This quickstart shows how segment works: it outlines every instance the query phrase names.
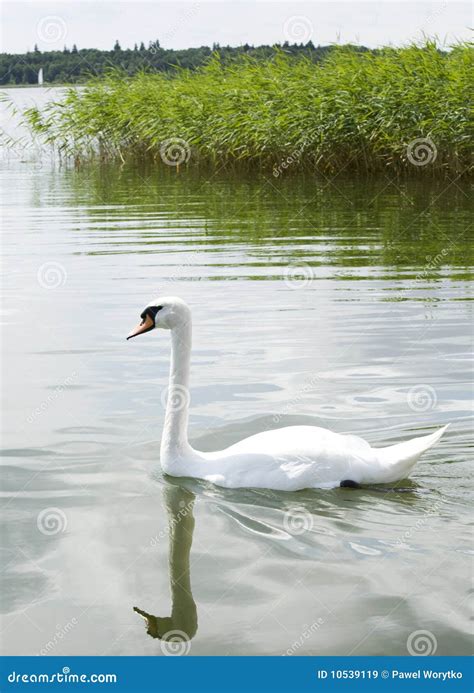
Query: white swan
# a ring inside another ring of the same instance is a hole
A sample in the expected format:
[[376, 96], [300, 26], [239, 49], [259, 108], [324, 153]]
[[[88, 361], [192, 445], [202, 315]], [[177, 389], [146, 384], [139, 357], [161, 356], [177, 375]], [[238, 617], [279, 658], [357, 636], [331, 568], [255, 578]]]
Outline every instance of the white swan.
[[186, 303], [177, 297], [162, 297], [150, 303], [141, 314], [141, 323], [129, 334], [128, 339], [157, 328], [170, 329], [172, 339], [172, 347], [168, 395], [161, 449], [161, 464], [164, 472], [172, 476], [200, 478], [226, 488], [249, 487], [288, 491], [294, 491], [307, 488], [330, 488], [362, 484], [391, 483], [407, 477], [421, 455], [440, 439], [447, 427], [441, 428], [434, 433], [385, 448], [373, 448], [358, 436], [338, 434], [315, 426], [291, 426], [259, 433], [217, 452], [205, 453], [194, 450], [189, 443], [187, 435], [189, 396], [188, 390], [192, 331], [191, 312]]

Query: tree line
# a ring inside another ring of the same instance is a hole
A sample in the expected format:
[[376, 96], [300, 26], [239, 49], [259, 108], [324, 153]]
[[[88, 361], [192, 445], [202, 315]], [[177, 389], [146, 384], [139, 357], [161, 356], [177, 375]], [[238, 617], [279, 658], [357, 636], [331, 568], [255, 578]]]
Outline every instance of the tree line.
[[[89, 48], [80, 49], [75, 45], [58, 50], [42, 52], [36, 45], [33, 51], [22, 54], [12, 54], [0, 53], [0, 85], [25, 85], [38, 83], [38, 72], [42, 67], [44, 83], [55, 84], [84, 83], [92, 77], [101, 75], [110, 68], [120, 69], [131, 76], [139, 71], [158, 72], [170, 71], [179, 68], [194, 69], [205, 64], [213, 54], [218, 54], [223, 61], [231, 62], [246, 54], [258, 59], [265, 59], [271, 57], [277, 49], [293, 56], [303, 55], [316, 62], [322, 59], [333, 46], [316, 46], [310, 41], [305, 44], [292, 44], [288, 43], [273, 45], [252, 46], [247, 44], [238, 47], [222, 46], [215, 44], [211, 47], [205, 46], [180, 50], [162, 48], [158, 40], [149, 42], [147, 47], [144, 43], [136, 44], [133, 49], [122, 49], [117, 40], [111, 51]], [[359, 47], [355, 50], [368, 51], [363, 47]]]

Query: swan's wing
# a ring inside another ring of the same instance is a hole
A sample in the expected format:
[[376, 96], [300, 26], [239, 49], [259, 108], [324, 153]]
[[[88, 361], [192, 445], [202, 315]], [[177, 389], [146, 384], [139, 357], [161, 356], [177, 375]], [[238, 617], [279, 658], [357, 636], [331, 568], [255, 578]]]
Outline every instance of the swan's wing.
[[315, 464], [315, 459], [306, 455], [297, 455], [289, 457], [287, 456], [277, 457], [275, 461], [279, 467], [285, 474], [290, 479], [298, 478], [306, 474], [309, 470], [313, 468]]
[[344, 441], [343, 446], [350, 452], [356, 454], [361, 454], [368, 453], [372, 452], [372, 448], [368, 442], [362, 438], [358, 436], [350, 434], [340, 436]]
[[218, 485], [234, 488], [241, 487], [271, 488], [275, 490], [295, 490], [303, 488], [338, 486], [341, 480], [350, 479], [358, 481], [366, 465], [373, 463], [373, 451], [369, 444], [357, 436], [348, 436], [337, 434], [322, 428], [306, 426], [296, 426], [262, 432], [233, 445], [223, 451], [204, 454], [211, 464], [206, 474], [201, 477]]

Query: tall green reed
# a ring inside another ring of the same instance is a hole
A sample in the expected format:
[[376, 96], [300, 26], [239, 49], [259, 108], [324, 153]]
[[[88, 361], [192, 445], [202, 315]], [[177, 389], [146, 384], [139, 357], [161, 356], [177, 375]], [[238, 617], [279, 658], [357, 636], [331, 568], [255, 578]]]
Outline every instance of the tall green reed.
[[[468, 44], [458, 44], [447, 52], [440, 51], [434, 41], [420, 46], [387, 48], [374, 52], [359, 52], [349, 47], [336, 47], [323, 62], [316, 64], [305, 58], [292, 58], [279, 51], [267, 62], [244, 58], [236, 63], [223, 65], [215, 56], [206, 67], [194, 71], [180, 70], [173, 73], [141, 73], [130, 78], [115, 71], [79, 90], [71, 87], [61, 101], [51, 103], [42, 112], [32, 108], [25, 113], [32, 128], [66, 155], [80, 158], [91, 156], [128, 158], [145, 157], [169, 163], [208, 162], [216, 166], [257, 165], [278, 176], [303, 168], [334, 174], [344, 171], [392, 171], [465, 173], [471, 164], [470, 121], [473, 52]], [[171, 155], [162, 149], [171, 143], [178, 149]]]

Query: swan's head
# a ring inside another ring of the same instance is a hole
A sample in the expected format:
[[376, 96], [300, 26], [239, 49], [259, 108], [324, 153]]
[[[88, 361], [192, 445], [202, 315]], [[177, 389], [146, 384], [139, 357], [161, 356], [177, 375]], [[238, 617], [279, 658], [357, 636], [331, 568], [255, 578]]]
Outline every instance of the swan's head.
[[192, 608], [188, 617], [178, 609], [176, 616], [161, 617], [150, 614], [137, 607], [133, 607], [133, 611], [138, 614], [145, 620], [147, 627], [147, 633], [153, 638], [170, 642], [186, 642], [191, 640], [197, 632], [197, 615], [194, 602], [192, 602], [194, 609]]
[[147, 305], [140, 315], [141, 321], [132, 331], [128, 336], [127, 340], [156, 328], [169, 329], [173, 329], [190, 322], [191, 318], [190, 310], [186, 303], [181, 299], [177, 297], [159, 297]]

